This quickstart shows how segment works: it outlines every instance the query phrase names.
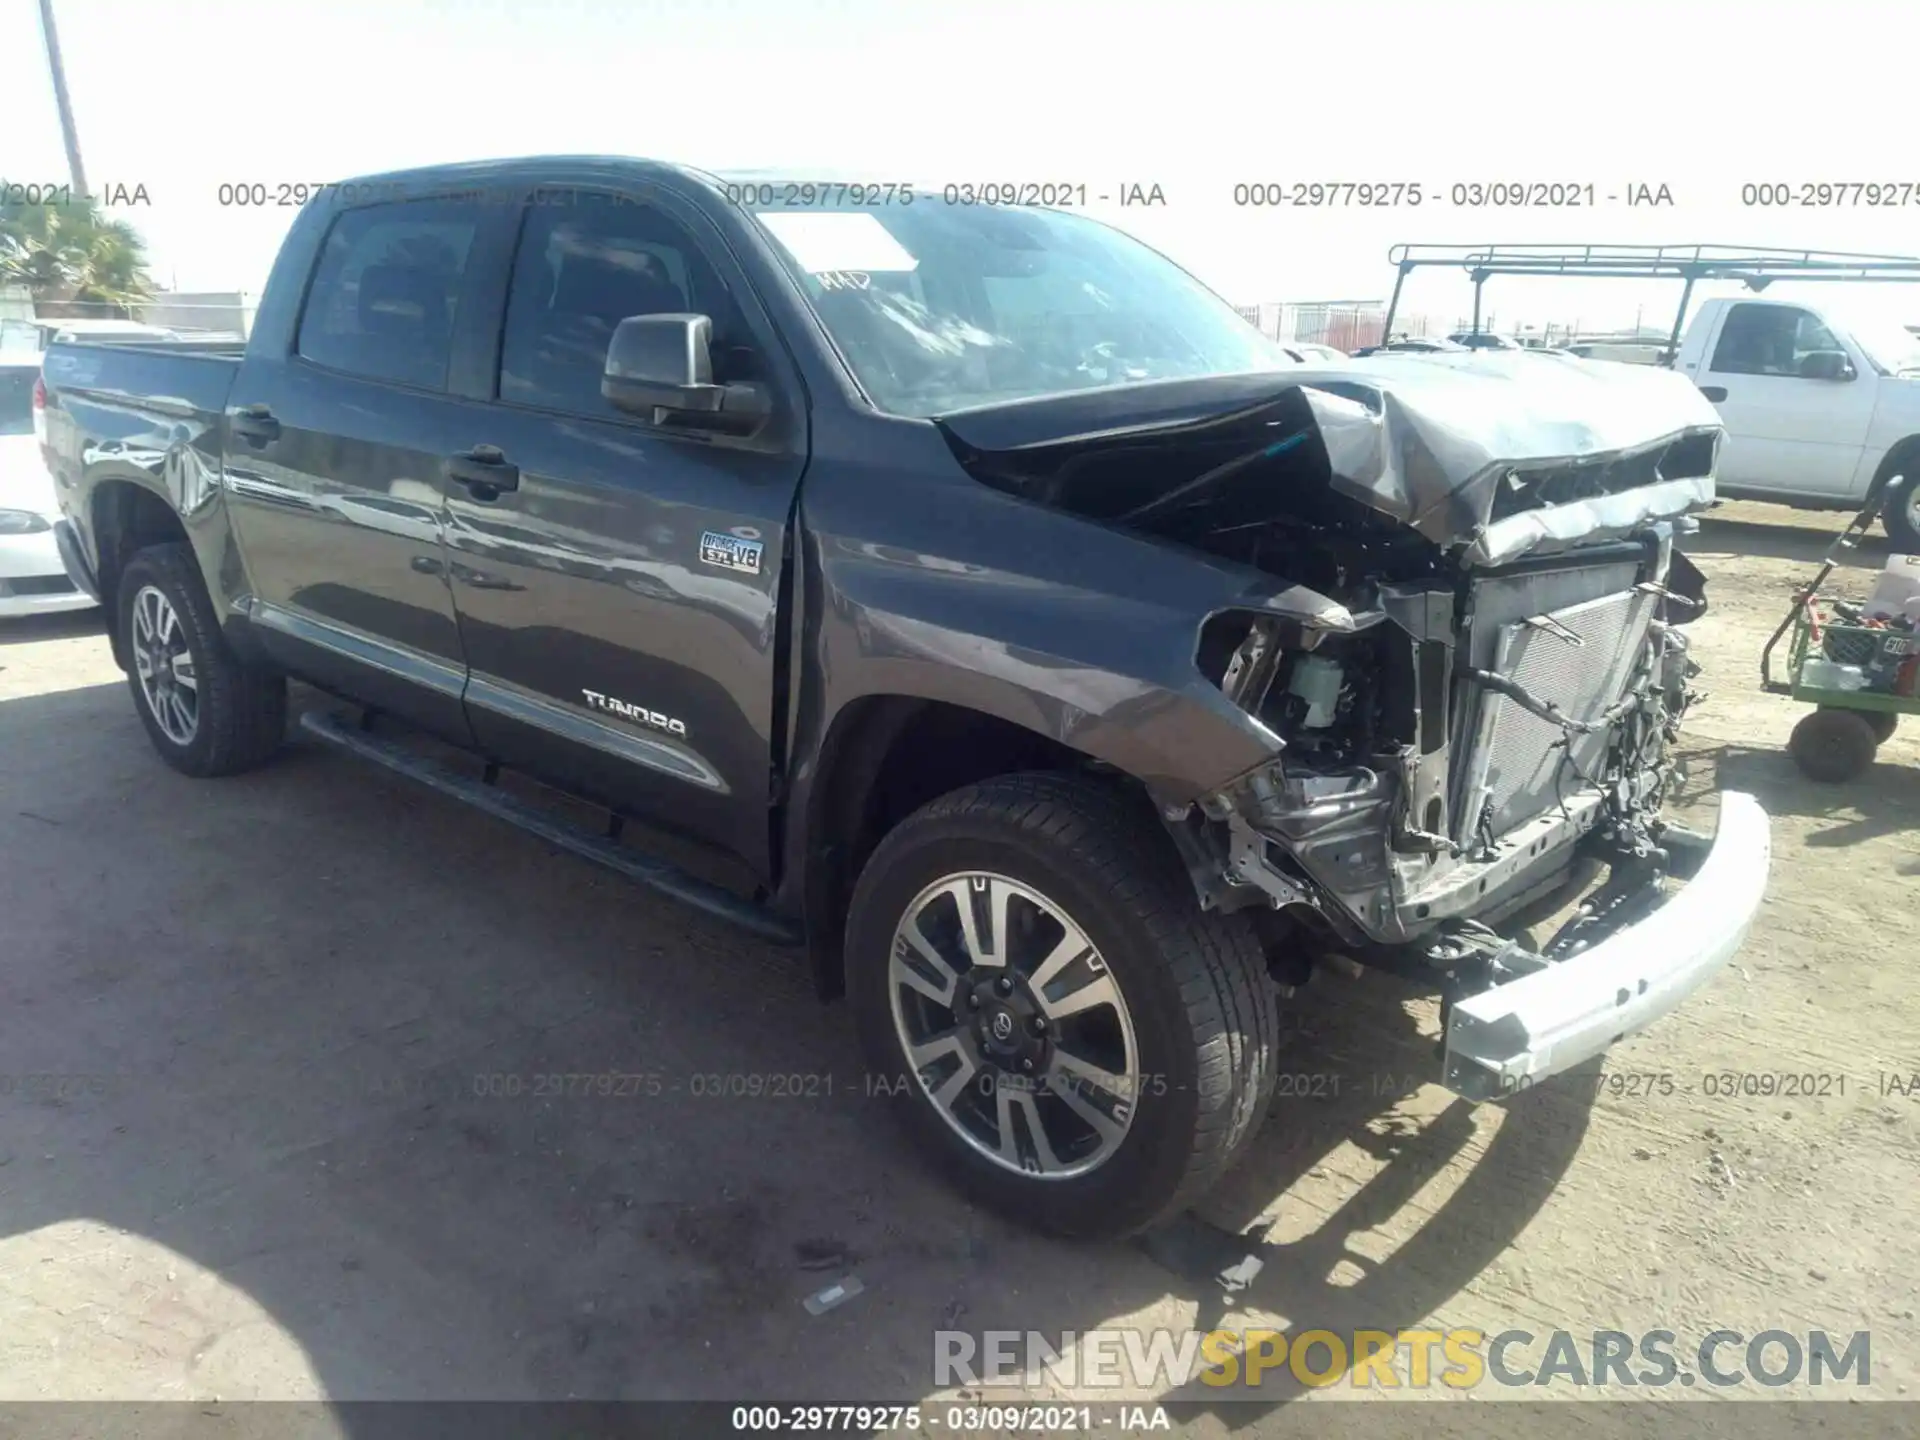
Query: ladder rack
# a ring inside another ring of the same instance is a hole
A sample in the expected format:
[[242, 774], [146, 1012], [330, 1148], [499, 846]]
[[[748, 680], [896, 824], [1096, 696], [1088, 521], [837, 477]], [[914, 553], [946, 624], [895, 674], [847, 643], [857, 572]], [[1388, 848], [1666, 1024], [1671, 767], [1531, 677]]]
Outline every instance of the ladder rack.
[[1406, 277], [1416, 268], [1435, 267], [1465, 270], [1474, 283], [1473, 332], [1479, 332], [1483, 285], [1491, 276], [1555, 276], [1565, 278], [1680, 279], [1684, 284], [1668, 347], [1668, 360], [1677, 350], [1695, 282], [1706, 278], [1738, 281], [1757, 294], [1778, 278], [1799, 281], [1920, 282], [1920, 257], [1866, 253], [1716, 245], [1589, 245], [1572, 247], [1536, 244], [1445, 245], [1404, 243], [1391, 246], [1387, 257], [1397, 272], [1383, 327], [1383, 341], [1391, 341], [1393, 321]]

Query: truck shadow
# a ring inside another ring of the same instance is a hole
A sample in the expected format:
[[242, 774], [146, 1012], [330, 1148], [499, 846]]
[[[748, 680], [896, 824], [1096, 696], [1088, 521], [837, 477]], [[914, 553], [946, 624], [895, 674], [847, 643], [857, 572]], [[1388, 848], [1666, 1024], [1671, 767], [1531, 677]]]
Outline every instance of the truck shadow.
[[[844, 1008], [816, 1004], [796, 963], [440, 799], [309, 749], [243, 779], [195, 784], [153, 758], [118, 683], [0, 702], [0, 912], [8, 915], [7, 962], [0, 970], [0, 1237], [10, 1272], [54, 1288], [13, 1308], [12, 1354], [65, 1357], [8, 1387], [191, 1397], [316, 1387], [327, 1398], [920, 1400], [936, 1393], [935, 1331], [1072, 1331], [1131, 1324], [1207, 1329], [1249, 1309], [1307, 1328], [1401, 1330], [1444, 1307], [1515, 1240], [1575, 1158], [1588, 1123], [1591, 1088], [1542, 1086], [1503, 1107], [1476, 1107], [1410, 1080], [1433, 1073], [1431, 1011], [1384, 982], [1316, 978], [1290, 1010], [1281, 1095], [1263, 1135], [1196, 1216], [1133, 1245], [1059, 1245], [970, 1207], [934, 1178], [887, 1121], [855, 1056]], [[1239, 1429], [1298, 1392], [1278, 1370], [1257, 1390], [1187, 1392]], [[125, 1316], [139, 1343], [61, 1330], [74, 1306]], [[848, 1275], [863, 1293], [816, 1318], [800, 1302]]]
[[[1804, 844], [1815, 849], [1848, 847], [1920, 830], [1920, 772], [1913, 764], [1882, 758], [1855, 780], [1839, 784], [1819, 783], [1803, 775], [1783, 747], [1753, 747], [1729, 743], [1708, 747], [1696, 753], [1710, 760], [1709, 772], [1715, 776], [1711, 787], [1754, 793], [1770, 816], [1792, 816], [1825, 822], [1805, 835]], [[1920, 724], [1920, 720], [1908, 718], [1906, 725]]]
[[[1342, 1338], [1342, 1349], [1316, 1349], [1305, 1367], [1311, 1387], [1289, 1366], [1276, 1367], [1253, 1388], [1189, 1386], [1171, 1399], [1206, 1401], [1236, 1427], [1311, 1388], [1341, 1392], [1354, 1378], [1354, 1332], [1373, 1329], [1391, 1336], [1417, 1328], [1490, 1266], [1545, 1204], [1576, 1155], [1589, 1122], [1598, 1061], [1496, 1106], [1479, 1106], [1422, 1083], [1434, 1068], [1434, 1040], [1409, 1026], [1410, 1015], [1390, 985], [1369, 978], [1358, 987], [1337, 981], [1294, 1053], [1299, 1064], [1327, 1067], [1344, 1078], [1340, 1096], [1326, 1105], [1281, 1100], [1245, 1161], [1201, 1208], [1216, 1244], [1245, 1229], [1235, 1248], [1262, 1262], [1245, 1288], [1227, 1288], [1203, 1266], [1188, 1262], [1186, 1296], [1195, 1302], [1194, 1329], [1248, 1328], [1248, 1310], [1295, 1337], [1315, 1328]], [[1207, 1250], [1177, 1231], [1140, 1242], [1149, 1253], [1196, 1258]], [[1405, 1359], [1394, 1367], [1406, 1383]]]
[[[1817, 566], [1848, 518], [1844, 513], [1820, 517], [1831, 521], [1830, 527], [1814, 528], [1784, 518], [1778, 523], [1713, 515], [1702, 516], [1699, 535], [1681, 542], [1679, 547], [1696, 558], [1721, 553], [1739, 556], [1772, 558]], [[1879, 569], [1890, 552], [1887, 537], [1878, 529], [1871, 529], [1860, 539], [1857, 547], [1842, 557], [1845, 566]], [[1804, 512], [1783, 512], [1800, 516]]]

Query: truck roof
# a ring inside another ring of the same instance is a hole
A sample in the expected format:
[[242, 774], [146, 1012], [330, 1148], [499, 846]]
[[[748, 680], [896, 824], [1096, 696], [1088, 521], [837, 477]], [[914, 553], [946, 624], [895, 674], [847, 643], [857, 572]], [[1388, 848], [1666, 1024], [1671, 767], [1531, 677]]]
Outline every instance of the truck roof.
[[335, 182], [340, 188], [389, 186], [438, 192], [453, 188], [535, 179], [559, 169], [640, 178], [691, 180], [717, 190], [725, 185], [807, 183], [819, 185], [885, 183], [890, 180], [909, 185], [922, 193], [938, 191], [943, 182], [920, 175], [835, 172], [835, 167], [746, 167], [709, 170], [695, 166], [634, 156], [575, 154], [512, 157], [446, 164], [356, 176]]
[[[641, 178], [686, 178], [711, 186], [721, 182], [722, 176], [693, 167], [634, 156], [574, 154], [510, 157], [444, 164], [353, 176], [337, 182], [337, 186], [391, 186], [435, 190], [535, 178], [559, 169], [595, 172]], [[793, 174], [779, 177], [785, 179], [802, 178]]]
[[1799, 298], [1744, 294], [1701, 297], [1700, 304], [1702, 310], [1714, 303], [1773, 306], [1791, 306], [1799, 308], [1819, 308], [1822, 302], [1803, 297]]

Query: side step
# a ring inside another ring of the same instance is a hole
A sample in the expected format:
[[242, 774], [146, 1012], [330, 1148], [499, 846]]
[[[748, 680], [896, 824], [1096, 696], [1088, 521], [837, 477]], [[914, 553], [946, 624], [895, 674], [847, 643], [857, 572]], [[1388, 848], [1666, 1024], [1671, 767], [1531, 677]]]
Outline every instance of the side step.
[[509, 793], [458, 772], [371, 733], [338, 714], [310, 710], [300, 715], [300, 728], [322, 742], [399, 773], [531, 833], [550, 844], [597, 863], [716, 918], [734, 924], [776, 945], [800, 945], [803, 939], [800, 926], [666, 862], [570, 824]]

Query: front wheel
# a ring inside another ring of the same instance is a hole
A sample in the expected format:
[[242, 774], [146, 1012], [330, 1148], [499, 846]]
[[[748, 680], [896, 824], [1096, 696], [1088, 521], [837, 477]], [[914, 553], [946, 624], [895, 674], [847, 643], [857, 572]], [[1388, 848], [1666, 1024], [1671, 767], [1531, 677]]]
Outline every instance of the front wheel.
[[238, 773], [264, 763], [284, 738], [287, 696], [284, 677], [244, 665], [221, 633], [190, 547], [181, 542], [143, 548], [126, 566], [118, 583], [118, 623], [135, 706], [157, 752], [174, 769], [198, 778]]
[[1910, 466], [1910, 473], [1896, 477], [1889, 486], [1883, 501], [1882, 521], [1893, 550], [1903, 554], [1920, 554], [1920, 462]]
[[1177, 854], [1149, 808], [1111, 787], [1073, 777], [1033, 774], [996, 778], [931, 801], [887, 835], [861, 873], [848, 921], [848, 984], [876, 1092], [890, 1097], [910, 1130], [967, 1192], [1009, 1215], [1056, 1235], [1108, 1238], [1134, 1233], [1175, 1215], [1214, 1182], [1254, 1132], [1272, 1095], [1278, 1000], [1252, 927], [1243, 917], [1201, 913]]

